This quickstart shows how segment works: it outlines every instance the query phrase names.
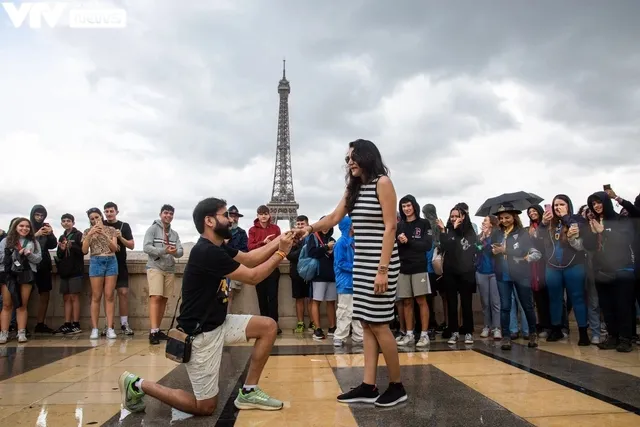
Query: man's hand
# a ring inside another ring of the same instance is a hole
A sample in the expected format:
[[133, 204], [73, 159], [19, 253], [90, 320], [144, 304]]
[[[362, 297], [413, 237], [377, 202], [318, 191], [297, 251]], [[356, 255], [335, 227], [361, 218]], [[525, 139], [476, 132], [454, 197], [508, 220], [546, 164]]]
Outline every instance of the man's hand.
[[59, 243], [58, 247], [63, 251], [65, 251], [67, 248], [67, 242], [68, 241], [64, 240], [60, 242]]
[[272, 235], [269, 235], [265, 238], [263, 242], [265, 245], [271, 242], [275, 236], [275, 234], [270, 234]]
[[120, 229], [116, 229], [116, 233], [115, 233], [117, 238], [120, 238], [118, 239], [122, 238], [122, 234]]
[[44, 235], [45, 233], [44, 227], [40, 228], [34, 235], [35, 237], [39, 237]]
[[177, 252], [177, 248], [174, 246], [170, 245], [165, 248], [165, 252], [170, 255], [175, 255]]
[[542, 222], [545, 225], [551, 224], [550, 223], [553, 218], [553, 213], [550, 211], [545, 211], [543, 215]]
[[285, 254], [289, 254], [290, 251], [293, 245], [294, 237], [294, 233], [290, 232], [286, 232], [283, 234], [281, 234], [279, 242], [279, 250], [285, 253]]

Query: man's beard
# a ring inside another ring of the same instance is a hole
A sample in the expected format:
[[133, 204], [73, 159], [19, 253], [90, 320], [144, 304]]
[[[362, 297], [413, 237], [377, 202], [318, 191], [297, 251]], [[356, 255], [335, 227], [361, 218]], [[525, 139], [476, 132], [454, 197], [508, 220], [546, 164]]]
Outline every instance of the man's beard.
[[232, 222], [232, 228], [231, 226], [232, 230], [233, 230], [237, 229], [239, 225], [238, 223], [234, 222], [233, 224]]
[[213, 230], [215, 234], [224, 239], [230, 239], [232, 238], [232, 234], [231, 229], [228, 225], [224, 225], [217, 221], [216, 226]]

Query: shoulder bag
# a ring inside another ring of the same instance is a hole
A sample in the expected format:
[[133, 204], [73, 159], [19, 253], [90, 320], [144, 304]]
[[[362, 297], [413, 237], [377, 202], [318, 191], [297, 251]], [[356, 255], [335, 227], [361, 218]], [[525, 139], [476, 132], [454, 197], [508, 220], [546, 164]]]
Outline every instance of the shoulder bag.
[[177, 311], [180, 305], [181, 297], [177, 301], [172, 321], [169, 329], [167, 342], [165, 350], [165, 357], [177, 363], [187, 363], [190, 361], [192, 352], [192, 343], [196, 336], [202, 332], [202, 326], [215, 304], [210, 305], [202, 319], [191, 334], [188, 334], [181, 329], [177, 328], [172, 328], [176, 319]]

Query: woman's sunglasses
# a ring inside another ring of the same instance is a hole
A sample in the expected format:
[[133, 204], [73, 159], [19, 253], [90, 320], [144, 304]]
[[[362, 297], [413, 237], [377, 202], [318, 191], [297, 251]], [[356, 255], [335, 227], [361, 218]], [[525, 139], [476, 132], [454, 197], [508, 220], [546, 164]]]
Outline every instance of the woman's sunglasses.
[[358, 163], [358, 158], [356, 155], [352, 154], [351, 156], [347, 155], [345, 158], [345, 163], [348, 164], [351, 162], [349, 161], [353, 161], [353, 163]]

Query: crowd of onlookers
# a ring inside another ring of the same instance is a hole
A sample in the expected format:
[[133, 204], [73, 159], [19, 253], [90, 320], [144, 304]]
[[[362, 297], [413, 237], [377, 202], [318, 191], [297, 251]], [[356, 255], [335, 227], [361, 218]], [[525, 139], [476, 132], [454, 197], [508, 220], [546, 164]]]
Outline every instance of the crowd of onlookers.
[[[83, 289], [85, 269], [85, 255], [90, 255], [89, 272], [91, 287], [91, 328], [90, 339], [98, 339], [101, 335], [115, 340], [115, 296], [119, 298], [120, 333], [130, 336], [134, 334], [128, 322], [129, 303], [128, 298], [129, 279], [126, 261], [126, 249], [132, 250], [135, 244], [130, 225], [117, 219], [118, 205], [108, 201], [101, 210], [95, 207], [86, 212], [91, 226], [82, 232], [75, 228], [75, 216], [66, 212], [60, 219], [63, 232], [58, 238], [54, 235], [53, 228], [47, 220], [48, 213], [43, 205], [34, 205], [29, 218], [19, 217], [13, 219], [6, 234], [0, 230], [0, 281], [2, 308], [0, 315], [0, 344], [6, 343], [14, 331], [19, 342], [26, 342], [30, 334], [27, 330], [27, 306], [33, 287], [39, 292], [37, 320], [33, 333], [73, 335], [81, 333], [80, 318], [80, 295]], [[144, 235], [143, 249], [148, 255], [147, 271], [149, 294], [150, 343], [157, 344], [168, 337], [159, 329], [168, 298], [174, 292], [175, 272], [175, 259], [184, 255], [178, 234], [171, 226], [175, 210], [171, 205], [162, 205], [159, 216]], [[65, 322], [54, 331], [45, 323], [50, 293], [53, 288], [52, 270], [55, 261], [59, 278], [59, 292], [63, 295]], [[103, 331], [99, 330], [100, 304], [104, 304], [106, 321]], [[50, 251], [56, 249], [53, 260]]]
[[[504, 350], [510, 350], [512, 339], [523, 338], [534, 348], [541, 337], [549, 341], [563, 340], [570, 334], [569, 319], [572, 312], [578, 325], [579, 345], [597, 345], [601, 348], [629, 352], [636, 335], [636, 301], [640, 301], [640, 284], [637, 254], [640, 249], [640, 195], [632, 204], [609, 189], [592, 194], [576, 212], [570, 197], [558, 195], [547, 206], [533, 205], [523, 212], [507, 202], [483, 219], [480, 231], [471, 221], [469, 207], [463, 202], [451, 208], [446, 222], [438, 218], [435, 206], [428, 204], [422, 208], [411, 194], [400, 199], [398, 209], [397, 242], [401, 265], [397, 288], [396, 319], [393, 324], [399, 346], [427, 347], [438, 333], [451, 344], [474, 342], [473, 293], [479, 293], [483, 314], [481, 337], [499, 340]], [[128, 276], [125, 251], [135, 247], [130, 225], [117, 219], [118, 205], [109, 201], [102, 210], [93, 207], [86, 212], [92, 226], [82, 232], [76, 229], [74, 215], [61, 215], [62, 234], [56, 239], [43, 205], [34, 206], [29, 217], [15, 218], [6, 233], [0, 231], [0, 280], [2, 307], [0, 318], [0, 343], [5, 343], [14, 330], [20, 343], [27, 341], [27, 305], [33, 286], [39, 291], [39, 303], [34, 333], [78, 334], [82, 332], [79, 321], [85, 255], [90, 254], [89, 271], [91, 286], [91, 339], [115, 337], [115, 296], [119, 296], [120, 333], [134, 335], [128, 323]], [[317, 341], [333, 336], [334, 346], [341, 347], [350, 334], [353, 344], [362, 343], [362, 329], [358, 321], [352, 321], [354, 233], [348, 216], [339, 225], [341, 236], [336, 242], [332, 230], [319, 230], [297, 244], [288, 255], [297, 320], [296, 334], [310, 330]], [[143, 250], [148, 254], [147, 273], [149, 292], [150, 344], [157, 344], [168, 337], [159, 329], [169, 295], [174, 294], [175, 260], [184, 254], [178, 233], [171, 228], [175, 208], [165, 204], [144, 237]], [[232, 221], [230, 247], [247, 252], [267, 244], [282, 232], [272, 221], [268, 206], [259, 206], [253, 226], [247, 232], [239, 226], [240, 212], [232, 205], [227, 212]], [[278, 321], [278, 292], [280, 273], [278, 269], [256, 286], [260, 313]], [[60, 278], [60, 292], [64, 295], [65, 323], [54, 331], [45, 324], [54, 261]], [[229, 280], [229, 310], [243, 284]], [[435, 314], [435, 298], [440, 296], [445, 317], [439, 324]], [[325, 302], [328, 321], [327, 334], [320, 324], [320, 305]], [[105, 307], [106, 323], [102, 332], [98, 326], [101, 303]], [[309, 224], [307, 216], [296, 217], [296, 227], [303, 228]], [[526, 214], [529, 224], [522, 224], [519, 214]], [[311, 320], [305, 325], [305, 310]], [[622, 208], [617, 214], [613, 202]]]

